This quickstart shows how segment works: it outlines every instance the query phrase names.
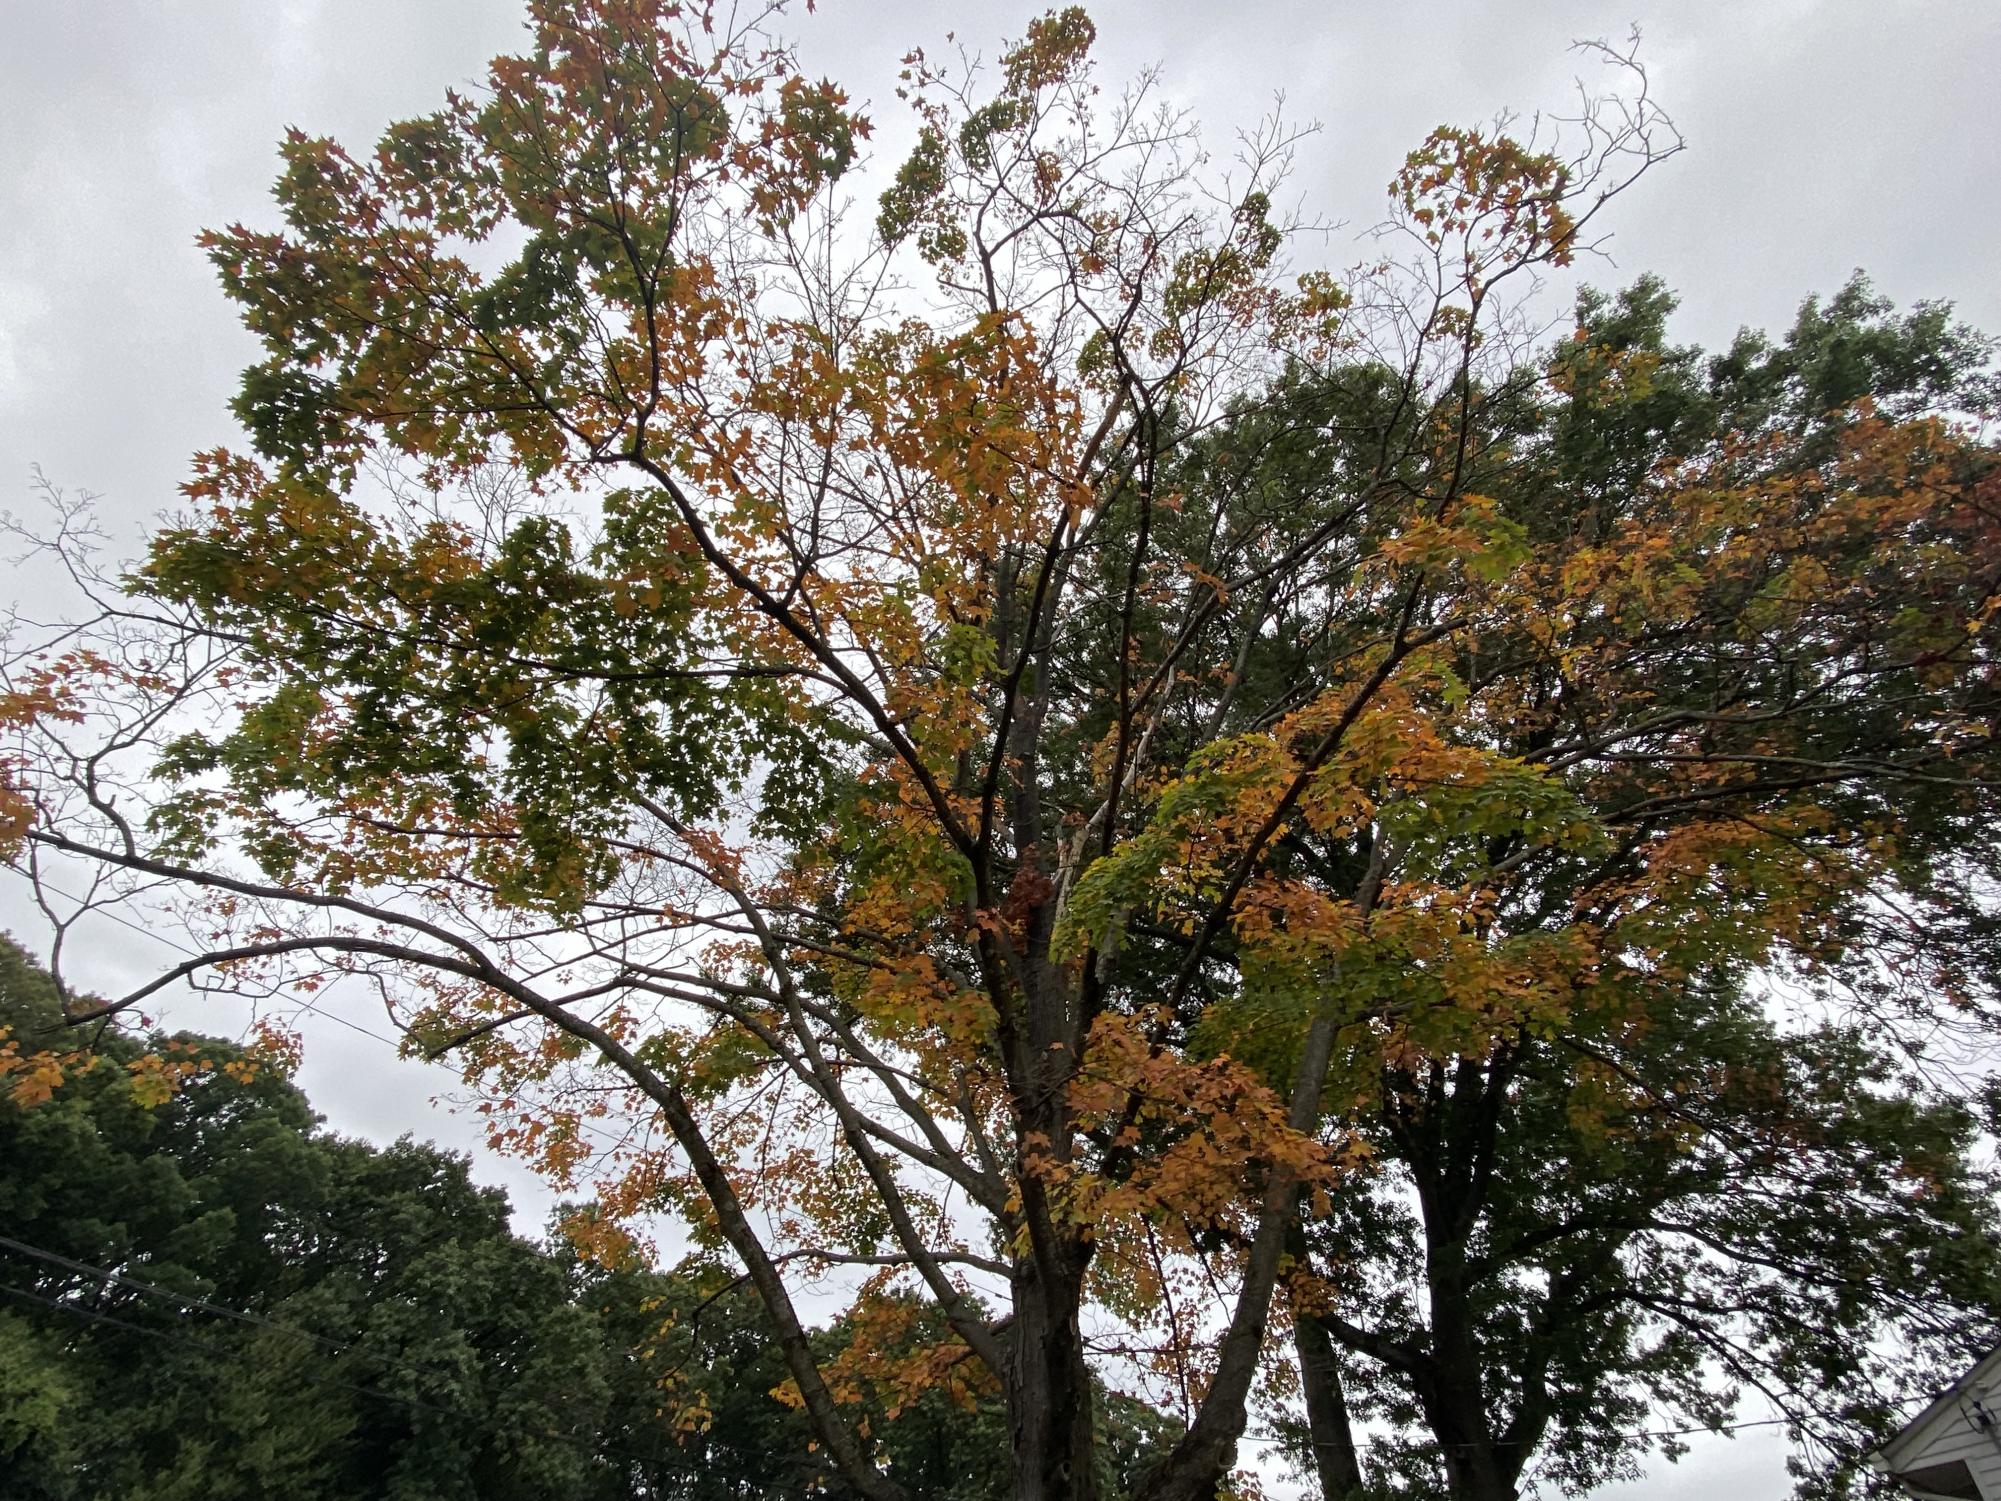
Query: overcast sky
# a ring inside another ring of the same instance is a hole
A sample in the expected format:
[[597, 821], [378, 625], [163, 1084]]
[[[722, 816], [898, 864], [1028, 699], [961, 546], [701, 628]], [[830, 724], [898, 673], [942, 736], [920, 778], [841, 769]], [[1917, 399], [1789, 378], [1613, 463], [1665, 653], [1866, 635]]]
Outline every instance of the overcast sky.
[[[1993, 94], [2001, 68], [2001, 4], [1991, 0], [1523, 0], [1483, 5], [1467, 0], [1129, 0], [1092, 4], [1108, 84], [1152, 63], [1220, 150], [1284, 94], [1288, 115], [1324, 127], [1302, 152], [1295, 185], [1306, 215], [1367, 228], [1403, 155], [1437, 123], [1481, 123], [1502, 109], [1562, 111], [1600, 71], [1569, 44], [1639, 28], [1655, 95], [1684, 131], [1689, 148], [1612, 209], [1612, 262], [1583, 268], [1600, 285], [1656, 271], [1683, 296], [1678, 337], [1715, 345], [1744, 325], [1783, 329], [1804, 294], [1833, 291], [1858, 266], [1897, 300], [1946, 298], [1974, 325], [2000, 331], [2001, 131]], [[237, 439], [224, 405], [252, 352], [192, 242], [200, 227], [269, 219], [274, 142], [288, 124], [363, 145], [389, 120], [435, 108], [444, 87], [477, 80], [488, 57], [517, 44], [521, 14], [512, 0], [0, 0], [0, 509], [31, 513], [31, 466], [68, 489], [99, 492], [128, 552], [149, 518], [171, 504], [191, 453]], [[790, 23], [807, 70], [836, 78], [886, 122], [902, 112], [892, 93], [898, 57], [913, 44], [937, 48], [947, 31], [990, 54], [1041, 6], [918, 0], [835, 1]], [[336, 1128], [386, 1139], [406, 1130], [476, 1147], [476, 1131], [430, 1104], [451, 1077], [396, 1063], [387, 1045], [331, 1022], [310, 1028], [304, 1083]], [[1781, 1443], [1770, 1429], [1698, 1442], [1689, 1460], [1605, 1497], [1779, 1496], [1786, 1490]], [[106, 927], [94, 952], [107, 983], [174, 956], [153, 936]], [[549, 1198], [511, 1165], [483, 1158], [481, 1176], [508, 1184], [532, 1224]], [[0, 890], [0, 921], [37, 949], [42, 937], [16, 889]], [[34, 580], [0, 572], [0, 588], [32, 593]], [[381, 1016], [354, 1009], [346, 1021], [381, 1032]], [[329, 1010], [368, 1004], [334, 993]]]

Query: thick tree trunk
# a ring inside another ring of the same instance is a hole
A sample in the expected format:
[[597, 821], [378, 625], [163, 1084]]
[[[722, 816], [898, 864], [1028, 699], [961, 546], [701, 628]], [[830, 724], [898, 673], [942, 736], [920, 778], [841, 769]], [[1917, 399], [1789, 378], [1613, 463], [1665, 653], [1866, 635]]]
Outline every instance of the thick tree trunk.
[[1430, 1249], [1430, 1282], [1432, 1363], [1417, 1393], [1428, 1425], [1441, 1450], [1449, 1495], [1456, 1501], [1516, 1501], [1516, 1468], [1505, 1464], [1493, 1432], [1479, 1352], [1474, 1340], [1465, 1292], [1463, 1241], [1435, 1241]]
[[1440, 1447], [1449, 1495], [1456, 1501], [1515, 1501], [1521, 1465], [1516, 1449], [1496, 1441], [1472, 1304], [1467, 1244], [1486, 1202], [1498, 1116], [1512, 1069], [1512, 1057], [1503, 1048], [1487, 1066], [1463, 1057], [1450, 1068], [1434, 1063], [1427, 1082], [1432, 1140], [1411, 1155], [1425, 1228], [1431, 1355], [1429, 1369], [1416, 1385], [1426, 1421]]
[[[1085, 1275], [1093, 1252], [1087, 1232], [1066, 1217], [1039, 1173], [1025, 1168], [1019, 1185], [1022, 1219], [1029, 1246], [1014, 1261], [1011, 1273], [1011, 1320], [1007, 1335], [1007, 1396], [1013, 1446], [1012, 1501], [1097, 1501], [1092, 1379], [1084, 1348], [1080, 1319]], [[1081, 1043], [1081, 1025], [1071, 987], [1048, 959], [1052, 913], [1044, 900], [1048, 878], [1035, 868], [1024, 868], [1009, 901], [1028, 895], [1021, 945], [1025, 955], [1013, 969], [1022, 981], [1020, 1034], [1027, 1048], [1005, 1046], [1017, 1109], [1017, 1147], [1025, 1164], [1039, 1154], [1067, 1164], [1073, 1133], [1067, 1090]], [[1018, 832], [1038, 827], [1032, 788], [1020, 795], [1014, 814]], [[1024, 848], [1034, 849], [1034, 839], [1023, 836]]]
[[1448, 1491], [1453, 1501], [1516, 1501], [1517, 1489], [1509, 1467], [1503, 1463], [1490, 1431], [1479, 1381], [1447, 1376], [1421, 1394], [1427, 1422], [1441, 1447]]
[[1009, 1330], [1009, 1398], [1014, 1472], [1011, 1501], [1097, 1501], [1094, 1449], [1094, 1396], [1080, 1328], [1082, 1268], [1061, 1267], [1048, 1276], [1033, 1258], [1017, 1263], [1012, 1280], [1013, 1317]]

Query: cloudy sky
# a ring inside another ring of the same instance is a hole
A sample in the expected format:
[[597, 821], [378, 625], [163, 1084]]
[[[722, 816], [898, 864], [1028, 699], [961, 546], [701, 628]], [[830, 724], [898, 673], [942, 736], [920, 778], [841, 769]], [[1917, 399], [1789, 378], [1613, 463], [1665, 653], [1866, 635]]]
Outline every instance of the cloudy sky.
[[[1994, 80], [2001, 72], [2001, 5], [1989, 0], [1346, 0], [1103, 0], [1092, 5], [1108, 82], [1158, 63], [1168, 94], [1191, 107], [1219, 149], [1284, 96], [1287, 115], [1323, 127], [1302, 152], [1295, 186], [1306, 215], [1366, 229], [1402, 156], [1438, 123], [1480, 123], [1502, 110], [1562, 112], [1599, 70], [1570, 44], [1639, 28], [1655, 94], [1683, 130], [1689, 146], [1613, 209], [1610, 258], [1583, 269], [1600, 284], [1656, 271], [1683, 295], [1679, 337], [1713, 345], [1743, 326], [1784, 327], [1804, 294], [1834, 290], [1858, 266], [1899, 302], [1942, 297], [1978, 327], [2001, 331], [2001, 172]], [[98, 493], [124, 551], [134, 549], [148, 519], [170, 505], [190, 454], [236, 438], [224, 404], [251, 352], [192, 242], [201, 226], [268, 221], [274, 142], [288, 124], [361, 144], [392, 118], [426, 111], [521, 35], [513, 0], [0, 0], [0, 509], [32, 515], [34, 466], [63, 488]], [[914, 44], [937, 48], [948, 31], [989, 54], [1039, 7], [1016, 0], [980, 6], [952, 0], [834, 0], [792, 22], [806, 68], [838, 79], [888, 121], [898, 56]], [[478, 1133], [431, 1103], [451, 1078], [395, 1062], [361, 996], [326, 1000], [342, 1019], [313, 1025], [304, 1082], [336, 1128], [386, 1138], [408, 1130], [472, 1147]], [[1698, 1443], [1688, 1461], [1607, 1497], [1781, 1496], [1783, 1447], [1769, 1429]], [[92, 950], [107, 983], [174, 957], [156, 935], [105, 927]], [[532, 1221], [549, 1200], [507, 1163], [482, 1161], [482, 1175], [508, 1184]], [[0, 890], [0, 922], [37, 947], [36, 921], [16, 890]], [[36, 578], [0, 572], [0, 591], [36, 595]]]

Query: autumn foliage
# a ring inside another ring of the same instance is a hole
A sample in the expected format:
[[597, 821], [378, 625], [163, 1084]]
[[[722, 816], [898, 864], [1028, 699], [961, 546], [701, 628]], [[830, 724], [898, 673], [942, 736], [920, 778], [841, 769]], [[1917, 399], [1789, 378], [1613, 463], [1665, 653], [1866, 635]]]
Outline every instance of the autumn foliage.
[[[1099, 94], [1081, 10], [1043, 17], [987, 71], [907, 60], [915, 144], [867, 219], [846, 204], [871, 126], [760, 28], [658, 0], [536, 0], [530, 48], [365, 153], [298, 133], [283, 143], [279, 229], [223, 228], [203, 240], [265, 355], [236, 404], [256, 453], [210, 452], [86, 654], [69, 645], [16, 670], [2, 833], [36, 870], [82, 861], [117, 894], [174, 892], [205, 951], [186, 968], [277, 995], [359, 973], [377, 978], [413, 1050], [457, 1059], [486, 1099], [494, 1140], [597, 1194], [599, 1236], [675, 1212], [754, 1287], [828, 1461], [860, 1495], [906, 1494], [858, 1412], [907, 1388], [1001, 1394], [1021, 1499], [1097, 1495], [1101, 1376], [1174, 1403], [1187, 1433], [1134, 1494], [1194, 1501], [1227, 1486], [1254, 1400], [1288, 1401], [1293, 1330], [1360, 1328], [1367, 1236], [1338, 1229], [1409, 1144], [1384, 1123], [1449, 1106], [1498, 1122], [1530, 1058], [1574, 1040], [1582, 1085], [1563, 1108], [1625, 1142], [1662, 1088], [1625, 1058], [1700, 995], [1783, 970], [1804, 987], [1857, 986], [1884, 1018], [1984, 1014], [1987, 917], [1997, 546], [1993, 459], [1950, 381], [1866, 382], [1819, 409], [1672, 384], [1673, 352], [1591, 315], [1553, 349], [1522, 337], [1516, 309], [1538, 269], [1569, 264], [1610, 198], [1677, 144], [1638, 76], [1548, 140], [1442, 129], [1396, 174], [1377, 260], [1345, 275], [1295, 267], [1275, 201], [1289, 137], [1272, 125], [1222, 182], [1147, 89]], [[846, 1268], [854, 1315], [933, 1331], [897, 1372], [821, 1358], [796, 1299]], [[1512, 1495], [1526, 1454], [1565, 1421], [1546, 1390], [1524, 1428], [1445, 1441], [1456, 1494]], [[1499, 1161], [1493, 1129], [1458, 1134], [1418, 1168], [1420, 1193], [1485, 1187]], [[1476, 1344], [1439, 1324], [1425, 1410], [1483, 1409]]]

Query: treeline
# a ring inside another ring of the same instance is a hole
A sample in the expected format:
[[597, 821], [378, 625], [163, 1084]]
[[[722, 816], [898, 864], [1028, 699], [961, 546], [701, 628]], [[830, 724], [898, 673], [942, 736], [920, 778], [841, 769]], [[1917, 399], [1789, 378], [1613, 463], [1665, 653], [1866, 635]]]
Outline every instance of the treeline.
[[[511, 1232], [506, 1194], [472, 1182], [465, 1158], [407, 1138], [385, 1148], [325, 1131], [302, 1092], [277, 1070], [227, 1070], [241, 1050], [210, 1036], [138, 1037], [113, 1031], [99, 1040], [100, 1061], [31, 1106], [0, 1093], [0, 1494], [8, 1501], [473, 1501], [704, 1501], [850, 1494], [817, 1456], [804, 1416], [772, 1394], [786, 1376], [755, 1303], [718, 1263], [694, 1257], [670, 1271], [596, 1266], [555, 1235], [540, 1245]], [[1008, 1437], [996, 1396], [949, 1382], [900, 1406], [858, 1372], [852, 1395], [871, 1415], [888, 1463], [915, 1495], [971, 1501], [1004, 1494]], [[62, 1026], [60, 1001], [47, 977], [15, 946], [0, 940], [0, 1026], [29, 1043]], [[1135, 1404], [1115, 1404], [1108, 1418], [1108, 1463], [1132, 1467], [1164, 1433], [1161, 1421]], [[146, 1058], [203, 1066], [161, 1103], [148, 1103]], [[821, 1334], [832, 1359], [854, 1331], [839, 1326]]]

